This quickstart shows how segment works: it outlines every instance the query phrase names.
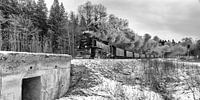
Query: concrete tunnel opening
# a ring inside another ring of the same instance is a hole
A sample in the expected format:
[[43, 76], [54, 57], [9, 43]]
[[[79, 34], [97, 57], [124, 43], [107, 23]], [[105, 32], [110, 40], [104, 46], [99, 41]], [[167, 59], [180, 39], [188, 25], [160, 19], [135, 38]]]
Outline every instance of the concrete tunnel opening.
[[[0, 65], [1, 70], [0, 83], [0, 100], [53, 100], [58, 97], [60, 97], [66, 94], [69, 88], [70, 84], [70, 73], [71, 65], [70, 65], [72, 57], [70, 55], [64, 54], [59, 54], [37, 53], [19, 52], [7, 51], [0, 51], [0, 56], [4, 59], [0, 59], [1, 64]], [[59, 88], [63, 86], [64, 88]]]
[[41, 84], [41, 78], [39, 75], [38, 77], [24, 78], [22, 81], [22, 100], [41, 100], [40, 96], [41, 98], [41, 87], [42, 89]]

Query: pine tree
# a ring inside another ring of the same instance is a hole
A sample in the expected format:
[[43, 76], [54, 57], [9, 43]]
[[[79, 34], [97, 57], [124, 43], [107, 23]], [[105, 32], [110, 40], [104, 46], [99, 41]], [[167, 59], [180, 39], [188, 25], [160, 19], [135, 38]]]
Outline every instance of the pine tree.
[[80, 25], [81, 31], [85, 31], [87, 28], [87, 26], [85, 18], [81, 15], [80, 20]]
[[66, 42], [66, 36], [63, 35], [67, 33], [67, 28], [65, 28], [67, 25], [67, 16], [66, 16], [67, 14], [65, 13], [65, 9], [62, 3], [61, 2], [60, 6], [58, 0], [54, 0], [54, 2], [51, 8], [50, 13], [49, 19], [48, 22], [49, 25], [51, 30], [54, 31], [51, 33], [54, 33], [52, 38], [52, 47], [53, 53], [64, 53], [65, 50], [62, 49], [65, 49], [64, 44], [62, 43]]
[[36, 18], [37, 27], [41, 30], [42, 30], [39, 34], [39, 40], [41, 43], [41, 47], [43, 53], [43, 51], [45, 42], [44, 39], [46, 37], [48, 29], [47, 22], [47, 11], [48, 11], [45, 3], [44, 0], [38, 0], [36, 8], [35, 18], [36, 16], [37, 20]]
[[75, 15], [74, 12], [71, 12], [70, 15], [70, 26], [71, 28], [69, 36], [70, 34], [70, 44], [69, 42], [70, 46], [70, 51], [72, 56], [74, 57], [75, 53], [75, 46], [77, 45], [76, 42], [77, 44], [76, 40], [78, 39], [79, 35], [78, 33], [80, 33], [78, 27], [79, 29], [78, 24], [78, 16]]
[[14, 0], [8, 0], [10, 1], [6, 0], [1, 0], [0, 3], [1, 14], [4, 20], [3, 24], [2, 22], [1, 25], [1, 35], [2, 43], [1, 50], [5, 50], [6, 51], [10, 50], [10, 45], [9, 38], [10, 40], [9, 33], [10, 33], [9, 30], [10, 32], [9, 25], [10, 25], [9, 20], [10, 15], [18, 13], [17, 11], [18, 11], [17, 5], [18, 3]]
[[58, 37], [60, 34], [58, 31], [59, 26], [60, 12], [60, 6], [58, 0], [54, 0], [53, 5], [51, 7], [50, 14], [48, 22], [48, 24], [50, 28], [53, 32], [51, 33], [53, 33], [52, 37], [53, 35], [52, 40], [52, 49], [53, 53], [60, 53], [57, 51], [58, 45], [58, 40], [57, 42], [58, 38]]
[[11, 16], [10, 20], [10, 24], [9, 28], [10, 32], [9, 36], [10, 38], [10, 50], [14, 51], [31, 52], [38, 52], [38, 46], [37, 48], [38, 44], [38, 33], [40, 30], [38, 28], [34, 27], [33, 23], [32, 23], [31, 19], [30, 19], [24, 15], [19, 15], [21, 16], [16, 15], [12, 15], [14, 16]]
[[68, 36], [66, 34], [68, 29], [65, 27], [68, 27], [68, 23], [67, 14], [65, 11], [65, 9], [63, 3], [61, 3], [60, 6], [60, 11], [59, 15], [60, 13], [59, 18], [59, 29], [58, 30], [60, 34], [59, 36], [58, 43], [59, 47], [58, 48], [60, 52], [58, 53], [66, 53], [67, 49], [66, 51], [67, 47], [67, 42]]

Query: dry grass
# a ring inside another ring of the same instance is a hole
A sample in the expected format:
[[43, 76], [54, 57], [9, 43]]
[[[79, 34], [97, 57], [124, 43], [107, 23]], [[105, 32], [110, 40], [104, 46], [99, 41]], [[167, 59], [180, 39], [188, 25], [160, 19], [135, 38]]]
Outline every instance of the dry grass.
[[200, 88], [199, 66], [195, 65], [187, 65], [176, 62], [169, 61], [147, 60], [90, 60], [73, 60], [72, 63], [73, 64], [72, 71], [72, 79], [70, 89], [64, 98], [58, 100], [150, 100], [199, 100], [200, 97], [198, 95]]

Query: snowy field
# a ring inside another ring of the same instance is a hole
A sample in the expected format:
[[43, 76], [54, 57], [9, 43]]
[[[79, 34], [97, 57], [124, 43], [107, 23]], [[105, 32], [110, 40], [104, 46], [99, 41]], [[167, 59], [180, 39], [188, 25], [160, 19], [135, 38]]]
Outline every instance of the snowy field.
[[102, 60], [98, 59], [94, 60], [88, 59], [76, 59], [72, 61], [72, 71], [71, 75], [72, 75], [71, 85], [68, 93], [62, 98], [57, 100], [200, 100], [200, 74], [199, 63], [190, 63], [174, 61], [165, 61], [161, 60], [157, 61], [141, 60], [129, 60], [123, 59], [111, 60]]

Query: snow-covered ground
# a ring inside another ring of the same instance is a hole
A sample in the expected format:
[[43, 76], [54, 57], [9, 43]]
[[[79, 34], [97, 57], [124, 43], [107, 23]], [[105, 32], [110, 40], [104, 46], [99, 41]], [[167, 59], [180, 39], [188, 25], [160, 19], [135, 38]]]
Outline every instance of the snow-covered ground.
[[98, 59], [94, 60], [90, 59], [76, 59], [72, 61], [72, 79], [70, 88], [68, 93], [62, 98], [57, 100], [195, 100], [200, 100], [200, 75], [199, 66], [195, 65], [189, 63], [183, 64], [179, 62], [169, 63], [164, 63], [164, 67], [160, 67], [157, 62], [152, 65], [149, 67], [143, 67], [148, 65], [149, 62], [138, 60], [132, 60], [118, 59], [114, 60], [108, 59]]

